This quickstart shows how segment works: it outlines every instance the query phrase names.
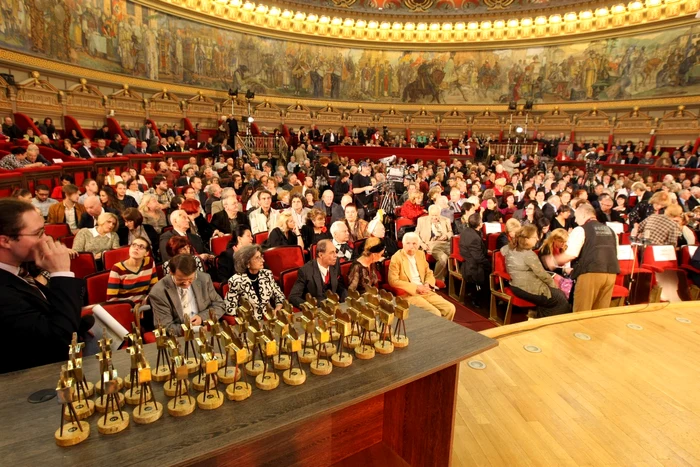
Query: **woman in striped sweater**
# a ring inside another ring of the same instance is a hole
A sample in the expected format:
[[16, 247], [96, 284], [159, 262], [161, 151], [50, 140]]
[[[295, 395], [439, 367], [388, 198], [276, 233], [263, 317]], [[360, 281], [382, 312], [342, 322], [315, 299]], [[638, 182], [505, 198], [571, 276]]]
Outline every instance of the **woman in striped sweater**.
[[129, 300], [139, 305], [147, 296], [151, 288], [158, 280], [155, 264], [150, 253], [150, 243], [144, 237], [136, 237], [130, 246], [128, 259], [114, 265], [111, 270], [108, 282], [107, 295], [109, 300]]

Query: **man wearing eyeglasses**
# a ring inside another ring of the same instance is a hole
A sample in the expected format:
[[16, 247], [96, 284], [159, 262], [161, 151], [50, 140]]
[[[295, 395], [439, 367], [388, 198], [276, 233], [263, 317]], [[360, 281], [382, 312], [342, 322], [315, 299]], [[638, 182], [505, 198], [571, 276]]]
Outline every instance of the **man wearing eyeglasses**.
[[201, 326], [209, 317], [209, 310], [213, 309], [218, 320], [225, 311], [225, 302], [215, 290], [210, 277], [207, 273], [197, 272], [197, 265], [193, 255], [181, 254], [171, 259], [169, 264], [170, 274], [153, 286], [149, 295], [149, 301], [151, 305], [154, 317], [154, 326], [162, 325], [179, 337], [183, 333], [181, 325], [188, 320], [193, 326]]
[[[64, 360], [74, 332], [79, 332], [84, 281], [76, 278], [70, 270], [69, 248], [44, 235], [44, 220], [32, 205], [15, 199], [0, 199], [0, 295], [2, 299], [0, 306], [0, 327], [6, 334], [0, 341], [0, 354], [8, 357], [0, 360], [0, 374]], [[30, 261], [50, 274], [50, 279], [46, 285], [34, 280], [21, 266]]]

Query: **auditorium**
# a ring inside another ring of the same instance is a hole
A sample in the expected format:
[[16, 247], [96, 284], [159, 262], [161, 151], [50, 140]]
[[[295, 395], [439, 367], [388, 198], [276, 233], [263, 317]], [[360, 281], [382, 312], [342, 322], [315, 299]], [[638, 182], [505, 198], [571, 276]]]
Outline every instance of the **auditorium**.
[[700, 349], [700, 0], [300, 0], [0, 0], [0, 328], [0, 426], [5, 434], [0, 453], [7, 465], [457, 466], [561, 466], [700, 465], [700, 405], [696, 402]]

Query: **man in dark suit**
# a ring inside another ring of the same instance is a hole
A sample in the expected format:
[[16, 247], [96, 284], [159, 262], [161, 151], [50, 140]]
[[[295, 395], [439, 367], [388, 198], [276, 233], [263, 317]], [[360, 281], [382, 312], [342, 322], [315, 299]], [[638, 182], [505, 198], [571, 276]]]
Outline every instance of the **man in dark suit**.
[[170, 215], [170, 221], [173, 226], [172, 230], [161, 234], [159, 244], [159, 249], [161, 253], [161, 257], [163, 261], [169, 260], [170, 256], [167, 252], [167, 242], [174, 236], [186, 236], [190, 242], [195, 251], [194, 253], [199, 254], [204, 259], [211, 255], [209, 250], [205, 245], [200, 236], [189, 232], [189, 218], [184, 210], [175, 210]]
[[94, 137], [95, 140], [102, 139], [109, 140], [111, 135], [110, 134], [108, 125], [104, 124], [101, 128], [102, 129], [97, 130]]
[[129, 138], [128, 142], [124, 147], [122, 151], [122, 155], [138, 154], [139, 152], [136, 146], [136, 138]]
[[236, 119], [233, 115], [229, 115], [229, 116], [226, 121], [229, 131], [228, 138], [232, 141], [234, 140], [235, 136], [236, 135], [237, 135], [239, 131], [238, 127], [238, 123]]
[[191, 167], [189, 167], [185, 172], [185, 174], [179, 178], [176, 184], [176, 186], [186, 186], [191, 184], [191, 182], [195, 175], [195, 169]]
[[97, 157], [93, 152], [89, 138], [84, 138], [82, 141], [82, 146], [78, 148], [78, 152], [81, 158], [86, 159], [92, 159]]
[[23, 133], [17, 125], [15, 125], [10, 117], [5, 117], [4, 122], [2, 125], [2, 133], [6, 136], [11, 139], [23, 139]]
[[138, 138], [138, 134], [136, 130], [130, 128], [129, 124], [125, 124], [122, 129], [122, 131], [126, 137], [127, 138]]
[[341, 301], [344, 301], [347, 295], [347, 290], [340, 275], [339, 267], [337, 264], [337, 252], [331, 240], [320, 240], [317, 245], [317, 259], [309, 261], [303, 267], [299, 269], [297, 279], [288, 298], [291, 303], [298, 308], [305, 300], [306, 294], [309, 293], [318, 300], [323, 300], [325, 297], [325, 293], [329, 290], [339, 295]]
[[321, 200], [315, 203], [313, 207], [320, 210], [324, 212], [326, 216], [331, 216], [331, 221], [334, 222], [338, 220], [344, 219], [345, 215], [343, 208], [338, 204], [334, 202], [334, 195], [333, 191], [329, 189], [324, 191]]
[[687, 204], [689, 211], [693, 211], [696, 207], [700, 206], [700, 187], [691, 187], [690, 191], [691, 197], [687, 200]]
[[596, 209], [596, 217], [598, 221], [602, 223], [610, 222], [614, 222], [625, 223], [618, 211], [613, 210], [614, 202], [610, 195], [606, 194], [601, 194], [598, 198], [599, 209]]
[[152, 123], [150, 121], [146, 121], [144, 126], [140, 129], [139, 134], [139, 138], [137, 138], [141, 141], [149, 141], [156, 135], [155, 131], [152, 127]]
[[[80, 332], [84, 280], [76, 278], [70, 270], [70, 256], [67, 248], [44, 234], [44, 220], [31, 204], [14, 199], [6, 198], [0, 200], [0, 293], [3, 299], [0, 309], [0, 324], [5, 335], [0, 341], [0, 352], [7, 357], [0, 360], [0, 374], [66, 360], [67, 350], [74, 332]], [[33, 262], [51, 275], [50, 283], [46, 286], [25, 275], [19, 266], [26, 262]]]
[[124, 145], [122, 143], [122, 139], [121, 135], [115, 133], [114, 138], [110, 143], [108, 147], [121, 154], [124, 149]]
[[79, 221], [79, 228], [92, 228], [96, 226], [96, 222], [99, 215], [105, 212], [109, 212], [115, 214], [120, 221], [120, 226], [124, 223], [121, 215], [117, 210], [110, 208], [103, 208], [102, 204], [98, 196], [94, 195], [90, 195], [85, 198], [83, 203], [86, 212], [82, 215]]

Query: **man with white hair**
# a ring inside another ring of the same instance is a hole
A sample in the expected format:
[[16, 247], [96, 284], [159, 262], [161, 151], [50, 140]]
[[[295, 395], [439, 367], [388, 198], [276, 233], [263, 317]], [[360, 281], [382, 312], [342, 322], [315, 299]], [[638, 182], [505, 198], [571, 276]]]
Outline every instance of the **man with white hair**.
[[320, 210], [324, 212], [327, 217], [330, 216], [331, 218], [331, 222], [335, 222], [345, 217], [343, 208], [338, 204], [334, 202], [334, 194], [332, 190], [325, 190], [322, 195], [321, 199], [315, 203], [313, 207]]
[[419, 249], [420, 239], [416, 232], [407, 232], [403, 238], [403, 249], [392, 256], [389, 268], [388, 278], [390, 286], [404, 291], [408, 294], [407, 298], [408, 302], [438, 316], [442, 316], [450, 320], [454, 319], [456, 309], [454, 305], [436, 293], [436, 280], [426, 260], [425, 253]]
[[700, 206], [700, 187], [695, 186], [690, 189], [690, 193], [691, 197], [687, 200], [688, 208], [691, 212], [693, 210], [697, 207]]
[[122, 155], [137, 154], [140, 152], [137, 148], [137, 142], [136, 138], [128, 138], [128, 142], [124, 147], [122, 151]]
[[553, 218], [557, 215], [558, 211], [561, 206], [561, 198], [557, 195], [553, 195], [548, 198], [546, 203], [542, 207], [541, 209], [545, 217], [551, 222]]
[[450, 253], [450, 243], [453, 233], [450, 220], [442, 215], [440, 206], [436, 204], [430, 206], [428, 210], [428, 216], [419, 217], [417, 223], [416, 232], [419, 236], [420, 242], [420, 246], [424, 249], [426, 253], [431, 254], [437, 262], [435, 268], [435, 278], [439, 280], [444, 280], [446, 273], [448, 260]]
[[353, 250], [348, 244], [349, 238], [350, 237], [347, 225], [344, 221], [336, 221], [331, 225], [330, 230], [333, 244], [338, 252], [337, 257], [339, 262], [352, 261], [355, 257]]
[[188, 215], [184, 210], [175, 210], [170, 215], [170, 222], [173, 227], [173, 229], [160, 235], [159, 247], [162, 260], [166, 261], [170, 259], [170, 256], [167, 252], [167, 244], [171, 237], [178, 236], [187, 237], [195, 253], [203, 256], [206, 258], [209, 252], [200, 236], [189, 232], [190, 222]]

